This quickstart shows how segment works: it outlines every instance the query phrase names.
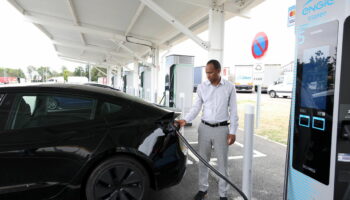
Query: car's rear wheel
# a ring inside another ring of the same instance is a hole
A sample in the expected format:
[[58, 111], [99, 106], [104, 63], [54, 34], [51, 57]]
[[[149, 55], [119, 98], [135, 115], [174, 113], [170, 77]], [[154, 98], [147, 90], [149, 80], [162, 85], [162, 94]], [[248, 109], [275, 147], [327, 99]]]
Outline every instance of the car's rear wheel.
[[86, 194], [87, 200], [139, 200], [146, 199], [147, 194], [149, 189], [149, 178], [147, 172], [141, 164], [134, 159], [127, 157], [123, 156], [121, 157], [115, 157], [107, 160], [94, 169], [89, 178], [86, 185]]
[[275, 90], [274, 92], [273, 90], [269, 92], [270, 97], [272, 98], [276, 98], [276, 95], [277, 97]]

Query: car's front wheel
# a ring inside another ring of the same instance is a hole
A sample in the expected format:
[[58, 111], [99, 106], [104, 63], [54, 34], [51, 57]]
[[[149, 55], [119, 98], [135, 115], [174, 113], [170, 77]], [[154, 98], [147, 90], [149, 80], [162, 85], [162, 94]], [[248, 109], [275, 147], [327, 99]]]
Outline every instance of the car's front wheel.
[[143, 166], [138, 162], [134, 159], [129, 157], [122, 156], [120, 157], [114, 157], [107, 160], [94, 169], [89, 178], [86, 185], [86, 194], [87, 200], [139, 200], [146, 199], [147, 193], [149, 189], [149, 178], [147, 173]]
[[272, 90], [272, 91], [269, 92], [270, 97], [272, 98], [276, 98], [277, 97], [276, 92]]

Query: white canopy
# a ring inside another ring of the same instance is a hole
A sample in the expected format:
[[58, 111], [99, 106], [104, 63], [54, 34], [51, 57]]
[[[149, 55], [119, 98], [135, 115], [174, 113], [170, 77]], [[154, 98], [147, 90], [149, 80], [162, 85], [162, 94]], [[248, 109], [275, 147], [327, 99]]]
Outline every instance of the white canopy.
[[196, 34], [208, 28], [208, 17], [209, 9], [214, 9], [218, 6], [225, 9], [226, 15], [226, 19], [236, 16], [249, 17], [247, 11], [265, 0], [44, 0], [8, 0], [13, 6], [50, 38], [59, 57], [70, 60], [102, 65], [107, 66], [123, 66], [136, 60], [141, 62], [156, 49], [166, 49], [175, 44], [187, 38], [190, 38], [203, 48], [208, 49], [209, 43], [198, 38]]

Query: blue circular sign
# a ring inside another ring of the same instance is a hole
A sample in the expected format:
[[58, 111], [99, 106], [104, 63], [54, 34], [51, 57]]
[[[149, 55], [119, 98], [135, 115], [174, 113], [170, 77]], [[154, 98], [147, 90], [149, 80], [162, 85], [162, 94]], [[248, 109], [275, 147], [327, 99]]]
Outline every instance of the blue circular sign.
[[252, 45], [252, 51], [253, 57], [257, 59], [263, 57], [265, 54], [268, 48], [268, 39], [266, 34], [262, 32], [259, 32], [254, 38]]

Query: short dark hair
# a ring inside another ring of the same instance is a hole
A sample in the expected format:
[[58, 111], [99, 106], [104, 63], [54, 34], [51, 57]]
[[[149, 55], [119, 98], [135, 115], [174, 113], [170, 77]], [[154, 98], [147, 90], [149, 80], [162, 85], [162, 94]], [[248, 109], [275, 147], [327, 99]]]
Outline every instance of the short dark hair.
[[219, 61], [214, 59], [210, 60], [207, 62], [207, 66], [209, 64], [212, 64], [216, 70], [221, 70], [221, 65]]

